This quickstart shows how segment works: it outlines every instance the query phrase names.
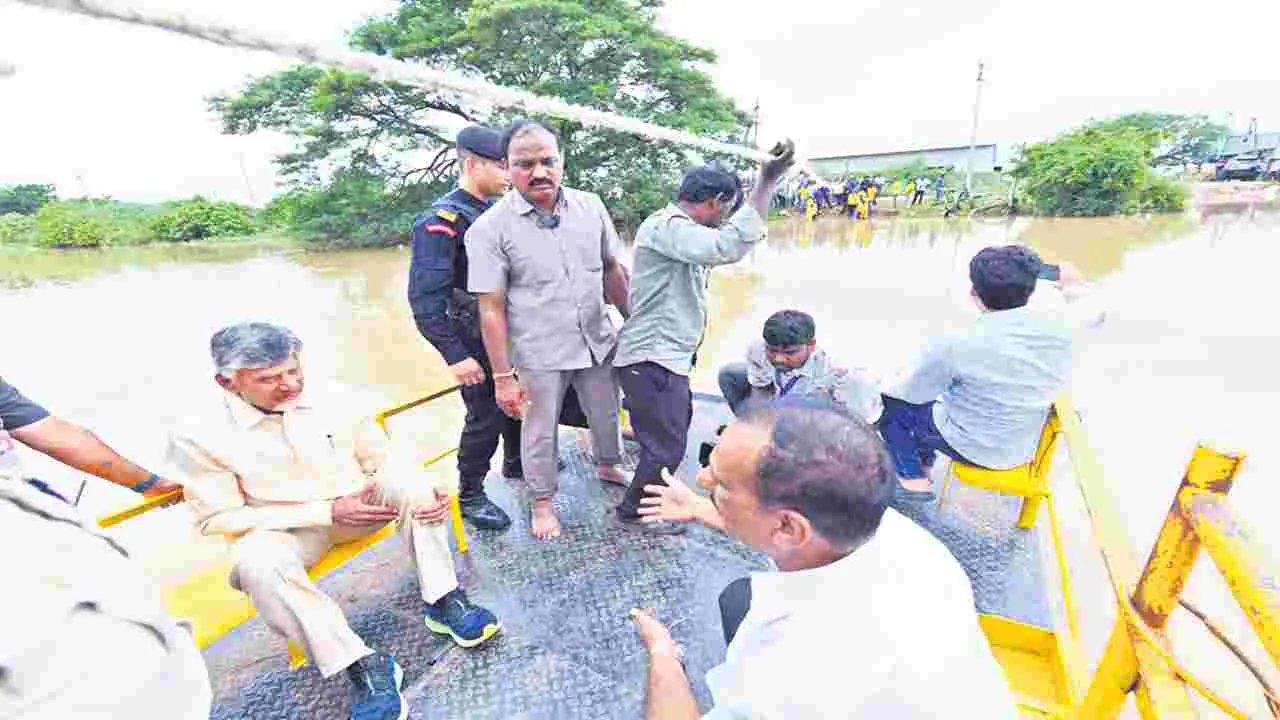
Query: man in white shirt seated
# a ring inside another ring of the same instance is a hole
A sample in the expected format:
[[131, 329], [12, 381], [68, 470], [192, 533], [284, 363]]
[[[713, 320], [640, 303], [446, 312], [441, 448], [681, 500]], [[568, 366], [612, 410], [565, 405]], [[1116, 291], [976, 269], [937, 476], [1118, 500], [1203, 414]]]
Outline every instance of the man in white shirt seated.
[[803, 397], [827, 400], [844, 407], [851, 413], [869, 423], [875, 423], [881, 414], [881, 395], [877, 383], [862, 369], [838, 366], [817, 344], [816, 325], [812, 315], [796, 310], [788, 309], [774, 313], [765, 321], [761, 339], [749, 345], [745, 363], [731, 363], [720, 370], [718, 380], [722, 394], [735, 414], [743, 413], [751, 403], [766, 403], [786, 397]]
[[[961, 566], [936, 538], [896, 512], [886, 512], [896, 479], [884, 445], [871, 427], [832, 405], [795, 400], [756, 409], [727, 428], [707, 467], [700, 471], [699, 485], [714, 487], [708, 499], [671, 477], [669, 486], [653, 485], [641, 511], [651, 522], [698, 522], [721, 530], [771, 557], [780, 572], [753, 573], [748, 582], [736, 581], [720, 600], [728, 644], [726, 661], [706, 675], [715, 704], [706, 718], [1014, 718], [1014, 698], [978, 624], [971, 586]], [[647, 718], [677, 720], [701, 716], [676, 644], [667, 629], [645, 610], [631, 612], [650, 657]]]
[[244, 323], [215, 332], [209, 344], [221, 395], [208, 416], [186, 423], [171, 438], [170, 461], [182, 478], [186, 498], [204, 534], [236, 536], [236, 564], [231, 575], [231, 585], [247, 593], [269, 627], [303, 648], [326, 679], [345, 669], [353, 685], [352, 720], [387, 720], [404, 718], [407, 706], [400, 694], [403, 673], [392, 657], [373, 650], [350, 628], [339, 605], [311, 581], [306, 571], [333, 546], [370, 535], [398, 518], [403, 541], [417, 570], [427, 627], [466, 648], [480, 645], [501, 629], [492, 612], [472, 604], [457, 583], [448, 537], [449, 494], [436, 487], [433, 502], [402, 510], [376, 504], [372, 492], [384, 473], [417, 473], [416, 462], [388, 467], [388, 440], [370, 417], [349, 412], [304, 393], [300, 340], [289, 329], [265, 323]]

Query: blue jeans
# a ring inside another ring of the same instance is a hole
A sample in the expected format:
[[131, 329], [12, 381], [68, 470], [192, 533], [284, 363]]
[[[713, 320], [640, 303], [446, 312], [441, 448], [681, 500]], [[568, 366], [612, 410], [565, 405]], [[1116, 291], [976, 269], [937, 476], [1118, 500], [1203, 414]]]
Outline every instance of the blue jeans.
[[877, 425], [893, 458], [899, 477], [903, 479], [918, 479], [927, 476], [927, 468], [933, 464], [937, 452], [941, 452], [956, 460], [971, 464], [943, 438], [933, 419], [933, 402], [925, 404], [914, 404], [883, 394], [883, 411]]

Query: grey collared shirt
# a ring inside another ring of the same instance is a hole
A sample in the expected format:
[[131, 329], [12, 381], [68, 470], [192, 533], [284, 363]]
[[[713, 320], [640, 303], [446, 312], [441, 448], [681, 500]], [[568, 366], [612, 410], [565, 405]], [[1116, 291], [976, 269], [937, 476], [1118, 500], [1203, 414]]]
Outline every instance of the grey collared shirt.
[[[998, 469], [1011, 468], [1028, 462], [1033, 455], [1051, 403], [1067, 386], [1073, 359], [1073, 318], [1059, 310], [1036, 301], [1034, 294], [1032, 303], [1017, 309], [985, 313], [979, 318], [973, 332], [962, 336], [941, 338], [931, 343], [917, 367], [889, 394], [911, 403], [923, 404], [938, 400], [933, 409], [934, 420], [944, 439], [966, 459], [981, 466]], [[1052, 292], [1041, 287], [1036, 294]]]
[[648, 217], [636, 232], [635, 265], [630, 292], [631, 315], [620, 332], [618, 352], [613, 365], [620, 367], [647, 361], [656, 362], [675, 374], [687, 375], [704, 333], [707, 320], [705, 292], [711, 267], [735, 262], [743, 258], [766, 233], [765, 222], [753, 208], [744, 205], [720, 228], [706, 227], [696, 222], [677, 205], [670, 205]]
[[790, 371], [778, 370], [768, 361], [764, 340], [757, 340], [749, 347], [747, 355], [748, 383], [755, 388], [773, 388], [774, 397], [803, 397], [820, 398], [843, 406], [851, 413], [871, 424], [880, 418], [882, 404], [879, 383], [862, 368], [838, 368], [823, 350], [817, 349], [801, 367]]
[[616, 344], [616, 330], [605, 308], [603, 279], [605, 266], [616, 259], [619, 240], [608, 211], [598, 195], [563, 187], [558, 207], [559, 225], [554, 228], [538, 227], [536, 209], [517, 192], [508, 192], [469, 229], [466, 239], [469, 290], [475, 293], [506, 292], [508, 329], [514, 368], [537, 370], [567, 370], [587, 368], [604, 362]]

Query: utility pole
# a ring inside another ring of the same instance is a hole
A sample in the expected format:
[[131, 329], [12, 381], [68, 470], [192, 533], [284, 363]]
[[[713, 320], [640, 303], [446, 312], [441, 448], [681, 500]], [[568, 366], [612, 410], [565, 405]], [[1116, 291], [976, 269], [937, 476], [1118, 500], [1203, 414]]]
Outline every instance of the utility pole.
[[974, 103], [973, 107], [971, 133], [967, 161], [965, 185], [968, 196], [972, 199], [973, 193], [972, 179], [973, 171], [973, 158], [975, 150], [978, 126], [982, 86], [984, 75], [984, 63], [979, 60]]
[[755, 147], [758, 140], [759, 113], [760, 107], [759, 99], [757, 97], [753, 110], [751, 123], [748, 128], [744, 140], [744, 144], [748, 147]]
[[244, 158], [244, 153], [238, 150], [236, 154], [238, 161], [240, 171], [249, 200], [249, 205], [256, 208], [256, 201], [251, 184], [247, 175]]

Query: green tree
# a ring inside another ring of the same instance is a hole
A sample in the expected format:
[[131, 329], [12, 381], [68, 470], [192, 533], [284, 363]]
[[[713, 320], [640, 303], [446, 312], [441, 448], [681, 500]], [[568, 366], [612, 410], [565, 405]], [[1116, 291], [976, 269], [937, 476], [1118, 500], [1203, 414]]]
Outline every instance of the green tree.
[[[716, 61], [715, 54], [660, 31], [654, 21], [662, 0], [404, 0], [395, 14], [370, 20], [353, 32], [352, 45], [359, 49], [477, 76], [495, 82], [727, 141], [740, 139], [747, 117], [717, 90], [703, 68]], [[279, 158], [280, 169], [300, 187], [322, 191], [320, 177], [333, 168], [347, 168], [352, 178], [381, 178], [386, 194], [403, 199], [415, 185], [439, 185], [451, 173], [450, 134], [443, 130], [445, 117], [498, 124], [510, 120], [510, 112], [471, 107], [400, 84], [375, 82], [359, 74], [307, 66], [299, 66], [249, 82], [236, 97], [213, 97], [211, 107], [221, 115], [226, 133], [250, 133], [263, 128], [283, 131], [295, 139], [295, 149]], [[687, 161], [683, 148], [556, 118], [547, 122], [561, 135], [566, 162], [565, 183], [602, 194], [623, 224], [634, 224], [668, 199]]]
[[1092, 125], [1066, 133], [1053, 141], [1028, 145], [1022, 149], [1022, 155], [1012, 174], [1020, 180], [1023, 193], [1037, 214], [1063, 216], [1093, 216], [1181, 210], [1185, 201], [1185, 188], [1155, 174], [1151, 167], [1159, 134], [1134, 127]]
[[33, 215], [44, 205], [56, 199], [56, 193], [53, 185], [31, 184], [19, 184], [10, 186], [0, 186], [0, 215], [15, 213], [26, 215]]
[[1188, 115], [1146, 112], [1136, 112], [1093, 123], [1089, 127], [1100, 129], [1131, 129], [1150, 134], [1154, 137], [1155, 154], [1151, 161], [1155, 165], [1180, 165], [1204, 161], [1214, 156], [1229, 133], [1229, 128], [1202, 115]]
[[420, 182], [405, 185], [388, 190], [384, 177], [364, 169], [345, 168], [338, 171], [330, 182], [317, 186], [298, 188], [277, 196], [263, 212], [263, 222], [270, 226], [288, 228], [304, 239], [328, 241], [343, 245], [365, 246], [406, 239], [414, 217], [428, 207], [433, 199], [448, 190], [447, 182]]
[[187, 241], [200, 239], [248, 235], [257, 230], [250, 209], [232, 202], [212, 201], [197, 196], [189, 200], [167, 204], [161, 214], [151, 222], [150, 231], [154, 239], [169, 241]]

